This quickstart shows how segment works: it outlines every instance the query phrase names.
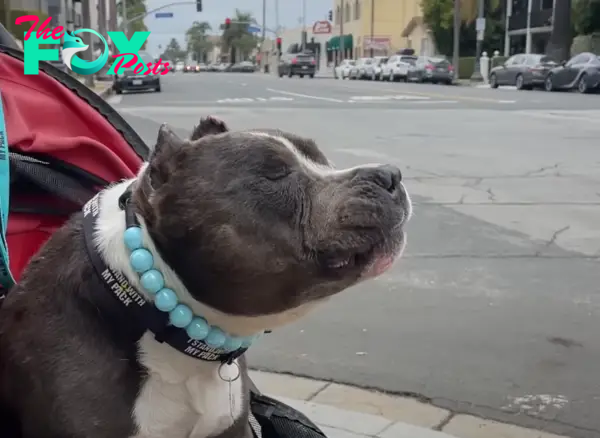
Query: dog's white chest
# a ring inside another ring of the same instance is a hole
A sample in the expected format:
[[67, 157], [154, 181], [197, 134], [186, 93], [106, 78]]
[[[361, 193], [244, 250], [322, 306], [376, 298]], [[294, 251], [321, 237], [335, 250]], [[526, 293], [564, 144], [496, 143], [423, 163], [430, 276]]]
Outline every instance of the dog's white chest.
[[[217, 435], [228, 429], [241, 414], [244, 401], [242, 394], [242, 378], [229, 383], [219, 376], [218, 364], [206, 363], [187, 357], [165, 345], [160, 344], [147, 334], [140, 341], [140, 361], [148, 369], [149, 375], [142, 387], [134, 407], [133, 417], [138, 429], [137, 438], [206, 438]], [[221, 368], [221, 376], [225, 378], [233, 378], [238, 375], [237, 364]]]

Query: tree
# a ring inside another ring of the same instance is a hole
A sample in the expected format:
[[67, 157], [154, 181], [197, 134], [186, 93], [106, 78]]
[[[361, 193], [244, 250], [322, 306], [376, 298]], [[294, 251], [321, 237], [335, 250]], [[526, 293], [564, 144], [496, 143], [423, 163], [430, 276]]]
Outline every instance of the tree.
[[567, 60], [570, 56], [570, 48], [572, 40], [572, 25], [571, 21], [572, 5], [572, 0], [562, 0], [555, 3], [553, 18], [553, 24], [549, 42], [546, 49], [546, 54], [558, 61]]
[[[126, 0], [126, 17], [128, 21], [134, 18], [139, 17], [147, 13], [147, 10], [145, 0]], [[148, 30], [142, 17], [128, 23], [126, 31], [127, 38], [131, 38], [134, 32], [146, 32]], [[118, 16], [123, 18], [123, 2], [117, 2], [117, 8]], [[143, 43], [142, 49], [146, 48], [146, 42]]]
[[255, 22], [251, 13], [247, 13], [236, 9], [235, 17], [231, 18], [232, 22], [227, 30], [221, 24], [221, 29], [223, 32], [221, 36], [221, 47], [223, 52], [230, 52], [231, 62], [234, 62], [236, 51], [244, 59], [248, 57], [253, 49], [257, 47], [258, 39], [248, 31], [248, 26]]
[[573, 0], [572, 17], [575, 32], [579, 35], [588, 35], [596, 32], [600, 32], [600, 0]]
[[[440, 53], [448, 55], [452, 53], [454, 10], [454, 0], [421, 0], [421, 6], [423, 13], [423, 20], [432, 33]], [[499, 0], [484, 0], [486, 23], [486, 29], [484, 37], [484, 48], [490, 48], [487, 50], [498, 50], [502, 47], [504, 27], [503, 18], [503, 2]], [[461, 43], [460, 52], [465, 55], [474, 54], [476, 37], [475, 22], [478, 15], [478, 0], [461, 0]]]
[[180, 60], [184, 60], [186, 57], [186, 51], [182, 49], [179, 43], [176, 38], [172, 38], [162, 54], [161, 54], [160, 58], [164, 60], [169, 60], [175, 62]]
[[194, 21], [191, 27], [186, 32], [187, 52], [193, 55], [197, 61], [205, 61], [208, 53], [213, 48], [213, 44], [209, 39], [207, 33], [212, 29], [208, 22], [202, 22]]

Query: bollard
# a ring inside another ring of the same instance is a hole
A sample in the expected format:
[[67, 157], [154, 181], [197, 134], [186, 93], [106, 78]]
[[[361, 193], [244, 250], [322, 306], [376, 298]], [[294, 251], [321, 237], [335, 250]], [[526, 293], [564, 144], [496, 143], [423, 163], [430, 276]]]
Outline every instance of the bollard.
[[483, 52], [480, 61], [480, 72], [482, 77], [485, 84], [489, 84], [490, 59], [487, 54], [487, 52]]

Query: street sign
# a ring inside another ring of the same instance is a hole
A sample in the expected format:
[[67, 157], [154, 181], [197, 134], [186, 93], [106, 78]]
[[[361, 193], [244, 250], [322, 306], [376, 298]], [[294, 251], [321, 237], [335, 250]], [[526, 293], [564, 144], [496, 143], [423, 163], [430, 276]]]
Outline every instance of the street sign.
[[477, 18], [476, 21], [476, 31], [480, 31], [485, 32], [486, 22], [485, 18]]
[[318, 21], [314, 23], [313, 28], [313, 34], [330, 34], [332, 31], [332, 26], [330, 22], [328, 21]]
[[247, 31], [250, 33], [258, 33], [262, 30], [259, 27], [250, 25], [247, 27]]
[[155, 18], [173, 18], [174, 14], [171, 12], [159, 12], [155, 13]]

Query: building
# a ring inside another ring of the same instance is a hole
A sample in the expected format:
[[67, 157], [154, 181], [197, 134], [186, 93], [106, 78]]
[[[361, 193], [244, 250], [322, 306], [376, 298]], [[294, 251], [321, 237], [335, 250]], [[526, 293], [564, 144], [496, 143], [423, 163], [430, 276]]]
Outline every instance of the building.
[[317, 69], [321, 70], [325, 68], [327, 63], [327, 42], [332, 38], [332, 33], [313, 33], [313, 26], [307, 26], [306, 28], [300, 27], [282, 30], [280, 34], [282, 49], [283, 52], [296, 52], [301, 49], [302, 41], [302, 34], [304, 30], [306, 33], [306, 48], [312, 51], [315, 56], [317, 64]]
[[327, 47], [330, 59], [355, 58], [370, 56], [386, 55], [405, 48], [413, 48], [418, 55], [435, 55], [435, 47], [433, 37], [423, 22], [419, 0], [334, 0], [333, 8], [334, 26], [334, 34], [328, 42]]
[[[508, 56], [515, 53], [544, 53], [552, 32], [552, 26], [555, 0], [507, 0], [506, 10], [507, 12], [505, 40], [505, 51], [504, 55]], [[529, 14], [529, 7], [531, 7], [531, 14]], [[528, 20], [530, 30], [528, 33]]]

